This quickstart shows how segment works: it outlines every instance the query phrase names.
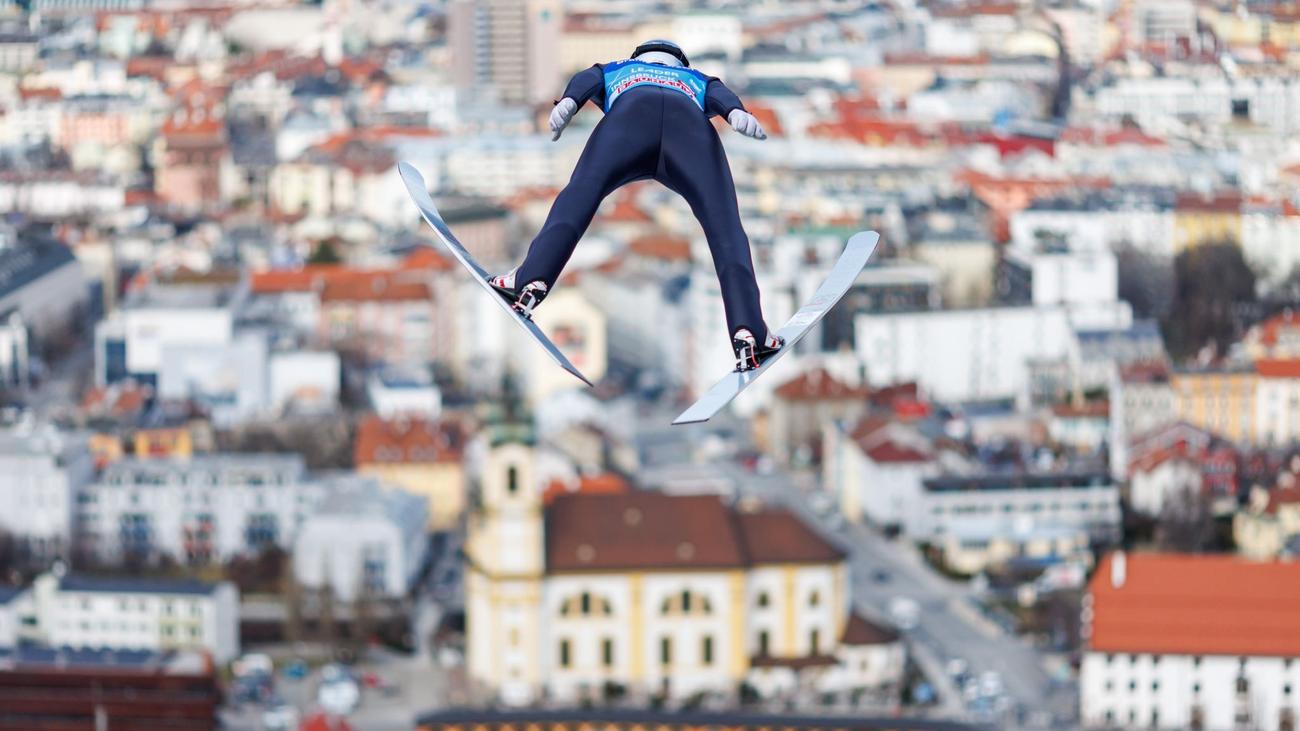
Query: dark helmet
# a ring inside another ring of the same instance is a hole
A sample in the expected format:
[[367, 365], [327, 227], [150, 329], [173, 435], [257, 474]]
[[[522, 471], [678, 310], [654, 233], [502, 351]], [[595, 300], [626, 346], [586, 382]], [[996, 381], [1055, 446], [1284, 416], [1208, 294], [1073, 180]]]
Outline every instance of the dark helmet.
[[667, 40], [659, 39], [655, 39], [646, 41], [637, 46], [630, 58], [635, 58], [644, 53], [655, 51], [665, 52], [675, 57], [682, 62], [683, 66], [689, 67], [690, 63], [688, 58], [684, 51], [677, 44]]

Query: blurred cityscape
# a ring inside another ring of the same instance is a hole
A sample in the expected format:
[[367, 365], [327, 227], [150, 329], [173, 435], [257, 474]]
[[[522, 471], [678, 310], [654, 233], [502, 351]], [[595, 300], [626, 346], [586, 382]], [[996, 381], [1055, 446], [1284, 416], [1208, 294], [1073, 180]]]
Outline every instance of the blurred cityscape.
[[[376, 729], [1144, 728], [1296, 731], [1300, 703], [1300, 318], [1300, 26], [1300, 5], [1268, 0], [565, 0], [0, 0], [0, 729]], [[608, 197], [536, 321], [597, 385], [586, 389], [520, 334], [423, 225], [395, 169], [407, 160], [422, 172], [451, 229], [491, 272], [517, 264], [602, 115], [589, 105], [554, 143], [546, 119], [572, 72], [622, 58], [649, 38], [673, 38], [701, 71], [724, 79], [768, 131], [767, 141], [743, 138], [715, 119], [730, 159], [770, 325], [779, 326], [813, 293], [853, 232], [879, 230], [883, 242], [848, 294], [795, 350], [707, 425], [670, 427], [674, 415], [731, 368], [732, 356], [707, 244], [686, 203], [658, 184], [634, 182]]]

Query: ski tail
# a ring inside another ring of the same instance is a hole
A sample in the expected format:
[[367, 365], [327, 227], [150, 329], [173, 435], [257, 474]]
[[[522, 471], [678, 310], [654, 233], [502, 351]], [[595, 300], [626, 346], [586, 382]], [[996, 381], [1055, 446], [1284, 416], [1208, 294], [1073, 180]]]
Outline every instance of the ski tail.
[[706, 392], [671, 423], [675, 425], [705, 422], [721, 410], [773, 364], [791, 350], [826, 314], [848, 291], [871, 256], [879, 241], [879, 234], [873, 231], [862, 231], [849, 238], [844, 250], [826, 278], [813, 295], [775, 334], [786, 342], [783, 346], [754, 369], [729, 373]]
[[521, 315], [495, 291], [489, 281], [489, 275], [477, 262], [451, 231], [442, 217], [428, 192], [424, 179], [417, 169], [408, 162], [399, 162], [398, 172], [410, 196], [419, 209], [422, 217], [434, 230], [441, 243], [453, 256], [460, 265], [469, 271], [478, 284], [543, 348], [554, 362], [587, 385], [593, 386], [592, 382], [575, 367], [558, 347], [554, 345], [535, 323]]

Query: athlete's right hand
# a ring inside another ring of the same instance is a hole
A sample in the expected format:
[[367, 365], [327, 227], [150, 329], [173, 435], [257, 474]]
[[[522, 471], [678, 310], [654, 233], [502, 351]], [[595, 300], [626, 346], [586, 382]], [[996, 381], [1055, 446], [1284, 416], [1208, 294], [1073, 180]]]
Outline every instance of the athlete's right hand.
[[551, 113], [549, 121], [549, 126], [553, 133], [553, 141], [558, 140], [563, 130], [568, 124], [577, 110], [578, 106], [575, 100], [571, 98], [565, 97], [556, 104]]
[[767, 139], [767, 135], [754, 115], [741, 109], [733, 109], [728, 117], [728, 122], [735, 131], [745, 136], [761, 140]]

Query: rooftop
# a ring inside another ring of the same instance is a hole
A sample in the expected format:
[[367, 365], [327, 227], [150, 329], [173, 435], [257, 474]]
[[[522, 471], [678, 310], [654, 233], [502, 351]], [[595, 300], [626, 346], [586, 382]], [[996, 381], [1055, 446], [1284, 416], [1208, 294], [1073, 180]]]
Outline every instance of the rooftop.
[[209, 595], [218, 588], [218, 584], [189, 579], [168, 579], [96, 576], [76, 574], [68, 574], [59, 580], [60, 591], [75, 592], [144, 594]]
[[576, 493], [557, 496], [546, 512], [546, 559], [549, 572], [626, 570], [664, 568], [691, 569], [727, 569], [774, 563], [829, 563], [841, 561], [845, 554], [788, 511], [778, 508], [745, 513], [729, 507], [716, 495], [669, 495], [655, 491], [635, 490], [616, 494]]
[[353, 459], [357, 465], [388, 463], [395, 464], [458, 462], [463, 458], [463, 452], [467, 438], [461, 425], [454, 421], [436, 421], [420, 418], [403, 418], [387, 420], [377, 416], [369, 416], [360, 423]]
[[1104, 557], [1088, 586], [1094, 605], [1088, 645], [1092, 651], [1132, 653], [1300, 657], [1300, 562], [1256, 562], [1225, 555], [1115, 552]]

